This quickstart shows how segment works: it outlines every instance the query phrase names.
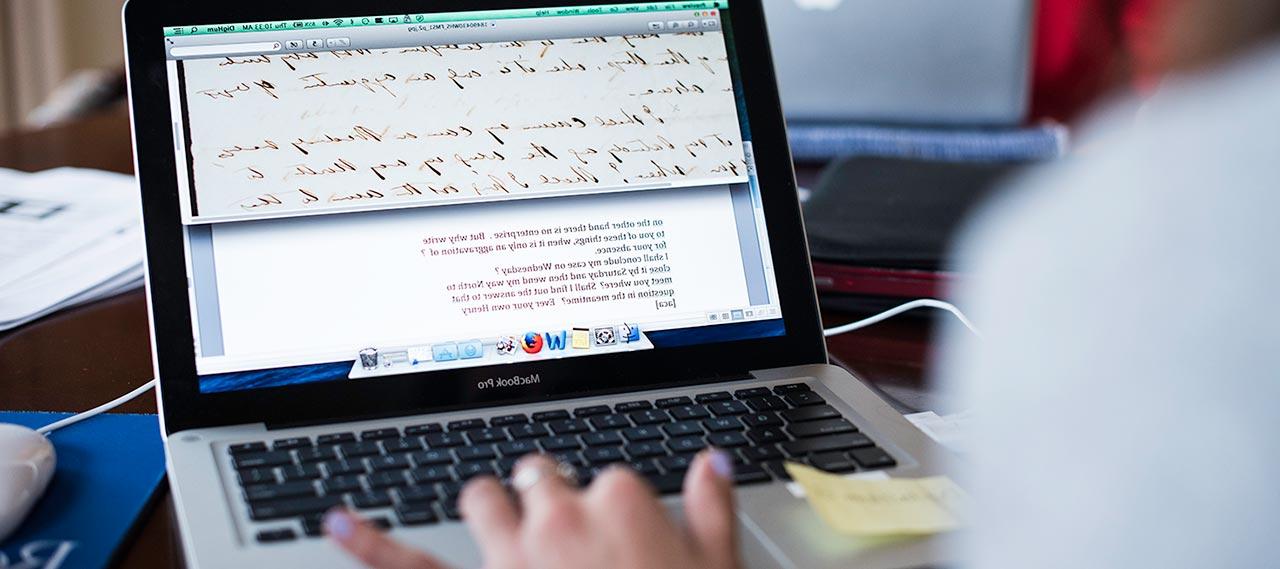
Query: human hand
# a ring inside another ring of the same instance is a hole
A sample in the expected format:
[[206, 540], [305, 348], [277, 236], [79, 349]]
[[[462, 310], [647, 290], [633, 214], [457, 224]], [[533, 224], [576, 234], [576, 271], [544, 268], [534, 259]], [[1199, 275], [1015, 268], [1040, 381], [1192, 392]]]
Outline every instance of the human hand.
[[[576, 490], [557, 470], [557, 465], [545, 456], [527, 456], [517, 465], [513, 479], [519, 505], [493, 477], [474, 478], [459, 496], [459, 508], [483, 556], [485, 569], [735, 569], [739, 567], [733, 497], [732, 460], [721, 451], [705, 451], [695, 458], [684, 480], [685, 528], [671, 519], [647, 482], [631, 470], [620, 466], [608, 468], [585, 490]], [[400, 543], [343, 510], [330, 511], [323, 524], [329, 536], [366, 565], [379, 569], [447, 569], [446, 565], [429, 554]]]

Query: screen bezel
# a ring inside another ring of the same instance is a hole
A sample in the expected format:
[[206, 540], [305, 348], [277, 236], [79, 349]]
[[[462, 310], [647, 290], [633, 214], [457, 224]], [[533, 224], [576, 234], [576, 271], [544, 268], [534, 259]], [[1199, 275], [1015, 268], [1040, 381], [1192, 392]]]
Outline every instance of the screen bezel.
[[[697, 384], [746, 378], [752, 370], [826, 362], [826, 353], [795, 181], [760, 0], [729, 0], [728, 14], [737, 53], [786, 334], [782, 336], [618, 354], [430, 372], [356, 381], [338, 381], [218, 393], [200, 393], [195, 365], [193, 325], [189, 303], [162, 29], [172, 26], [414, 13], [528, 8], [530, 3], [516, 0], [434, 0], [430, 3], [401, 0], [369, 0], [357, 4], [336, 0], [225, 1], [214, 3], [182, 3], [160, 0], [131, 0], [123, 7], [136, 167], [142, 198], [153, 345], [166, 433], [212, 426], [254, 423], [285, 425], [352, 420], [521, 403], [686, 384]], [[541, 383], [512, 388], [478, 390], [476, 383], [491, 377], [539, 373]], [[602, 0], [551, 0], [537, 3], [546, 6], [596, 5]], [[645, 3], [626, 0], [607, 0], [611, 3]]]

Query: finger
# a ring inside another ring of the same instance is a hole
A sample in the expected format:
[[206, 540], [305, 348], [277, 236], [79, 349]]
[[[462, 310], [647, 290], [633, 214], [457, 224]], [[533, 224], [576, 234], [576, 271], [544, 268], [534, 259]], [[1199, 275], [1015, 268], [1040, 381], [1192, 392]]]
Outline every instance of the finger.
[[500, 566], [516, 549], [516, 537], [520, 519], [514, 503], [504, 488], [494, 478], [486, 476], [474, 479], [465, 486], [459, 498], [459, 507], [465, 521], [473, 537], [480, 547], [487, 566]]
[[444, 564], [423, 552], [403, 545], [376, 529], [364, 523], [345, 509], [335, 508], [326, 514], [323, 525], [326, 533], [344, 549], [368, 566], [378, 569], [447, 569]]
[[737, 558], [736, 519], [734, 513], [734, 502], [732, 474], [733, 468], [732, 458], [723, 451], [712, 449], [699, 454], [692, 465], [684, 481], [684, 503], [687, 523], [694, 546], [713, 567], [738, 567]]
[[562, 535], [580, 529], [581, 515], [576, 491], [558, 470], [559, 464], [544, 456], [532, 455], [524, 458], [517, 464], [512, 477], [512, 486], [518, 492], [523, 510], [525, 528], [532, 534]]

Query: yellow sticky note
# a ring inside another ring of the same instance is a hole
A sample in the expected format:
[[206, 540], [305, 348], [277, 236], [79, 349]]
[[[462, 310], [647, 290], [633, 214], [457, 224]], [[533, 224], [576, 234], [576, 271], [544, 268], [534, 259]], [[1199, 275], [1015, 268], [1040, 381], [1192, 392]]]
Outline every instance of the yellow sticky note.
[[949, 531], [961, 526], [961, 512], [969, 497], [947, 477], [935, 477], [916, 479], [853, 479], [831, 474], [797, 463], [786, 463], [785, 469], [805, 491], [807, 500], [825, 522], [841, 533], [860, 537], [906, 535], [925, 535]]
[[581, 328], [574, 328], [571, 335], [572, 347], [576, 349], [588, 349], [590, 345], [589, 334], [587, 329]]

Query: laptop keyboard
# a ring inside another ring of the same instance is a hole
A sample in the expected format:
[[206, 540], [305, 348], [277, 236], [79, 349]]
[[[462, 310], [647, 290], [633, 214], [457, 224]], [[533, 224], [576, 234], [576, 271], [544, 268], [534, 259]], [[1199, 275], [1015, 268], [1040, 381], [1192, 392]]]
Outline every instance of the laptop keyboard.
[[[692, 398], [682, 396], [558, 410], [480, 418], [329, 434], [233, 444], [227, 448], [251, 519], [257, 522], [299, 521], [304, 537], [322, 536], [321, 516], [339, 504], [362, 511], [378, 527], [415, 526], [460, 519], [456, 500], [467, 479], [482, 475], [496, 476], [506, 483], [518, 458], [539, 451], [576, 468], [580, 483], [588, 484], [596, 472], [613, 463], [624, 463], [649, 480], [660, 494], [677, 493], [694, 454], [710, 445], [728, 451], [735, 459], [734, 483], [751, 484], [790, 479], [781, 465], [788, 459], [834, 473], [895, 467], [896, 461], [805, 383], [702, 393]], [[293, 527], [271, 527], [256, 534], [260, 543], [291, 541], [300, 537]]]

